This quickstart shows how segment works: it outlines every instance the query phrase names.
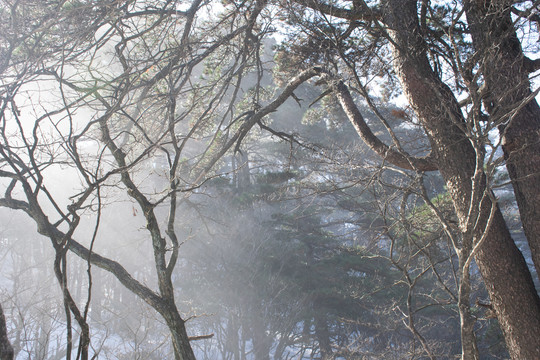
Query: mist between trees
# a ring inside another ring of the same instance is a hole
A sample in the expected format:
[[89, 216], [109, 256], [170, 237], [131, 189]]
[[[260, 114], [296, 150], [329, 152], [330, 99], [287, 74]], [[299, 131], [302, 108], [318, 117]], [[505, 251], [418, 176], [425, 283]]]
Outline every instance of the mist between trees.
[[3, 0], [0, 4], [0, 305], [0, 359], [225, 359], [229, 360], [372, 359], [540, 359], [540, 301], [537, 289], [540, 264], [540, 111], [537, 100], [539, 2], [535, 1], [422, 1], [402, 0], [329, 2], [314, 0], [281, 1]]

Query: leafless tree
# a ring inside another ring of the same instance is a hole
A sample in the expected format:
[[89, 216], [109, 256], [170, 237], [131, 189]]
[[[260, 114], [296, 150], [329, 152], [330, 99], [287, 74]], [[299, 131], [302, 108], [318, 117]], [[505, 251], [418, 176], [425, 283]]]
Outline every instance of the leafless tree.
[[[181, 242], [176, 228], [177, 206], [213, 175], [225, 155], [237, 151], [256, 126], [288, 140], [293, 138], [267, 127], [264, 119], [291, 97], [301, 103], [294, 93], [303, 84], [315, 78], [322, 87], [320, 98], [331, 94], [352, 123], [361, 139], [386, 163], [416, 175], [438, 170], [446, 184], [458, 222], [457, 238], [427, 194], [418, 193], [439, 218], [457, 256], [460, 282], [457, 296], [462, 326], [463, 359], [478, 359], [470, 307], [470, 268], [473, 261], [478, 265], [512, 358], [539, 358], [540, 300], [524, 258], [512, 239], [493, 192], [494, 169], [504, 160], [514, 188], [525, 232], [538, 269], [538, 147], [539, 109], [528, 77], [538, 68], [537, 61], [526, 58], [517, 34], [528, 21], [537, 22], [536, 2], [451, 2], [439, 6], [426, 1], [355, 1], [336, 4], [315, 0], [271, 3], [263, 0], [223, 3], [218, 10], [211, 1], [195, 0], [188, 4], [170, 0], [154, 3], [143, 1], [7, 1], [0, 6], [2, 18], [0, 45], [0, 174], [4, 190], [0, 205], [25, 212], [36, 223], [39, 233], [49, 238], [55, 251], [54, 271], [63, 294], [67, 323], [68, 358], [72, 347], [72, 316], [81, 331], [77, 357], [89, 357], [90, 338], [87, 318], [92, 295], [92, 266], [110, 271], [128, 289], [155, 309], [168, 324], [176, 359], [194, 359], [184, 321], [176, 305], [172, 275], [178, 260]], [[112, 257], [98, 255], [103, 211], [117, 201], [131, 202], [133, 214], [147, 230], [148, 249], [154, 261], [155, 290], [137, 279]], [[429, 144], [429, 152], [410, 149], [387, 127], [389, 140], [374, 134], [357, 104], [357, 93], [378, 111], [369, 96], [368, 82], [376, 77], [401, 90], [410, 106], [399, 115], [421, 125]], [[274, 29], [272, 21], [286, 20], [291, 37], [277, 72], [283, 87], [265, 98], [261, 76], [269, 65], [262, 62], [263, 41]], [[81, 307], [69, 287], [69, 254], [73, 253], [87, 262], [88, 291]], [[164, 159], [162, 184], [155, 187], [141, 169], [155, 159]], [[62, 168], [73, 177], [76, 190], [64, 197], [51, 175]], [[493, 145], [488, 136], [498, 129], [501, 143]], [[255, 74], [255, 84], [248, 89], [245, 81], [249, 73]], [[83, 214], [93, 213], [92, 224], [84, 224]], [[502, 160], [495, 157], [501, 144], [506, 157]], [[276, 15], [276, 8], [285, 11], [286, 17]], [[469, 96], [465, 101], [457, 101], [461, 94]]]

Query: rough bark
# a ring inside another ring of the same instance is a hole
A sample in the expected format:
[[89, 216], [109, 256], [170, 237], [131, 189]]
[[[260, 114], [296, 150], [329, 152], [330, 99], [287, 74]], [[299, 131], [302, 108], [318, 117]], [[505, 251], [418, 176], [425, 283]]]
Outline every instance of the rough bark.
[[[394, 66], [408, 100], [417, 114], [429, 137], [442, 175], [446, 183], [463, 230], [472, 229], [472, 239], [484, 239], [474, 258], [480, 269], [511, 355], [515, 359], [529, 359], [540, 358], [540, 346], [538, 340], [540, 329], [540, 301], [523, 256], [513, 241], [497, 204], [493, 204], [483, 175], [473, 184], [473, 178], [476, 171], [476, 152], [462, 128], [464, 121], [459, 105], [451, 91], [438, 77], [432, 69], [427, 58], [417, 16], [416, 1], [388, 0], [385, 9], [385, 22], [389, 27], [389, 33], [394, 46], [395, 54]], [[470, 208], [473, 191], [482, 195], [479, 205], [473, 204]], [[469, 210], [476, 209], [475, 226], [471, 228]], [[487, 229], [486, 237], [482, 236], [486, 228], [491, 213], [491, 224]], [[492, 206], [496, 207], [492, 215]]]
[[189, 342], [189, 338], [185, 326], [185, 322], [181, 317], [174, 303], [169, 303], [167, 307], [168, 311], [163, 313], [162, 314], [170, 330], [174, 352], [175, 360], [195, 360], [195, 356]]
[[1, 304], [0, 305], [0, 360], [12, 360], [14, 356], [14, 351], [8, 338], [5, 318]]
[[344, 111], [360, 137], [371, 149], [388, 162], [399, 167], [406, 169], [420, 171], [433, 171], [437, 170], [437, 165], [431, 155], [419, 158], [406, 153], [401, 149], [395, 149], [382, 142], [371, 130], [365, 121], [362, 115], [356, 106], [352, 97], [349, 91], [343, 82], [339, 81], [333, 85], [333, 89]]
[[532, 93], [529, 78], [529, 70], [511, 15], [512, 1], [469, 1], [465, 1], [465, 9], [473, 40], [473, 44], [480, 58], [480, 70], [485, 80], [486, 96], [484, 103], [493, 121], [499, 123], [506, 165], [511, 179], [520, 213], [524, 231], [528, 241], [537, 273], [540, 275], [540, 108]]

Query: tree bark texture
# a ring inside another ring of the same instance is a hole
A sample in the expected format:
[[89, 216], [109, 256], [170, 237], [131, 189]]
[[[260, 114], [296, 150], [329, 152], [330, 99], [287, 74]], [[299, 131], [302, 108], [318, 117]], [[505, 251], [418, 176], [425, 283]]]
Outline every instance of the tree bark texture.
[[497, 204], [493, 204], [486, 187], [484, 175], [475, 184], [473, 180], [476, 170], [476, 151], [463, 130], [464, 119], [458, 103], [450, 89], [442, 82], [432, 69], [426, 55], [423, 38], [418, 23], [416, 1], [387, 0], [385, 10], [385, 22], [389, 27], [389, 33], [394, 47], [395, 69], [407, 97], [428, 135], [442, 175], [445, 181], [463, 230], [469, 228], [471, 197], [474, 193], [482, 195], [478, 205], [472, 204], [477, 213], [475, 226], [471, 234], [472, 239], [481, 239], [486, 227], [493, 205], [495, 208], [487, 234], [475, 256], [476, 263], [479, 267], [498, 318], [509, 352], [513, 359], [540, 359], [540, 347], [538, 339], [540, 332], [540, 300], [523, 256], [513, 241]]
[[14, 356], [14, 350], [9, 341], [7, 333], [6, 321], [1, 304], [0, 305], [0, 360], [13, 360]]
[[169, 310], [161, 313], [166, 322], [171, 334], [175, 360], [196, 360], [195, 356], [189, 342], [189, 338], [185, 326], [185, 322], [181, 317], [175, 304], [173, 303], [165, 307]]
[[518, 39], [511, 14], [512, 1], [469, 1], [465, 1], [465, 9], [475, 49], [480, 56], [480, 70], [484, 78], [487, 91], [483, 106], [488, 110], [493, 121], [500, 122], [499, 127], [506, 164], [513, 186], [525, 234], [529, 244], [537, 273], [540, 277], [540, 108], [531, 91], [529, 73], [519, 39]]

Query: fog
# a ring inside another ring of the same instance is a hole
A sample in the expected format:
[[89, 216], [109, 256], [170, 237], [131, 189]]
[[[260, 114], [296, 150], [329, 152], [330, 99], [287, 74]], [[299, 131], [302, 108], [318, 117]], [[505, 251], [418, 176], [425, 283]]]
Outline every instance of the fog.
[[[173, 277], [178, 307], [185, 318], [189, 335], [205, 337], [191, 342], [198, 359], [261, 359], [261, 352], [276, 359], [309, 359], [320, 354], [320, 342], [326, 337], [327, 346], [368, 350], [399, 357], [412, 339], [406, 328], [400, 324], [402, 295], [379, 304], [389, 291], [402, 291], [397, 271], [376, 256], [388, 256], [388, 242], [378, 234], [377, 196], [394, 196], [368, 177], [378, 170], [377, 159], [354, 137], [354, 131], [343, 117], [333, 118], [334, 125], [309, 114], [292, 99], [271, 117], [275, 131], [301, 134], [302, 145], [295, 145], [276, 137], [262, 134], [245, 142], [240, 153], [224, 157], [216, 166], [217, 170], [195, 189], [180, 193], [175, 228], [180, 241], [179, 258]], [[55, 255], [46, 239], [37, 234], [36, 226], [24, 213], [2, 209], [2, 300], [18, 358], [51, 359], [64, 358], [66, 322], [61, 293], [52, 269]], [[88, 301], [89, 271], [91, 275], [91, 296], [89, 314], [93, 353], [104, 359], [171, 359], [170, 341], [167, 328], [156, 312], [126, 289], [110, 274], [68, 253], [68, 286], [80, 307]], [[95, 198], [83, 211], [73, 237], [99, 254], [117, 261], [137, 280], [151, 289], [158, 287], [151, 242], [142, 210], [114, 181], [101, 189], [99, 208]], [[138, 188], [154, 200], [166, 195], [169, 189], [167, 152], [157, 150], [139, 162], [131, 171]], [[43, 171], [45, 186], [58, 207], [64, 208], [76, 199], [85, 186], [77, 169], [71, 166], [53, 165]], [[99, 142], [87, 141], [78, 149], [91, 159], [101, 152]], [[161, 227], [167, 227], [169, 205], [165, 201], [154, 209]], [[200, 141], [187, 145], [183, 153], [195, 160], [205, 148]], [[44, 209], [56, 222], [53, 203], [44, 199]], [[380, 175], [397, 183], [404, 180], [391, 172]], [[315, 94], [309, 86], [297, 93], [306, 98]], [[101, 171], [107, 171], [109, 160], [105, 154]], [[190, 160], [183, 165], [188, 178]], [[90, 117], [81, 109], [83, 123]], [[385, 319], [372, 317], [383, 311]], [[386, 273], [378, 274], [378, 267], [386, 268]], [[245, 83], [246, 90], [254, 84]]]
[[[318, 119], [290, 100], [271, 118], [274, 129], [290, 133], [301, 133], [302, 146], [263, 134], [246, 141], [240, 153], [224, 157], [216, 166], [217, 170], [195, 189], [179, 193], [175, 227], [180, 242], [178, 262], [172, 277], [178, 306], [191, 337], [202, 337], [191, 342], [197, 359], [319, 359], [323, 345], [341, 355], [336, 358], [348, 359], [351, 352], [364, 352], [378, 358], [402, 358], [415, 340], [405, 323], [408, 287], [402, 283], [404, 274], [389, 261], [391, 240], [383, 234], [386, 222], [395, 220], [399, 197], [397, 191], [384, 185], [402, 186], [409, 180], [391, 169], [380, 168], [377, 159], [355, 137], [351, 126], [338, 117], [339, 127]], [[22, 213], [2, 209], [2, 300], [18, 359], [59, 359], [65, 357], [66, 341], [65, 335], [66, 321], [61, 292], [52, 270], [55, 255], [47, 239], [37, 235], [36, 225]], [[171, 344], [167, 326], [156, 312], [122, 285], [110, 274], [68, 252], [68, 286], [81, 308], [87, 302], [91, 272], [91, 296], [88, 320], [91, 331], [91, 353], [103, 359], [171, 359]], [[137, 203], [114, 182], [100, 191], [99, 223], [97, 198], [83, 211], [73, 237], [99, 254], [117, 261], [137, 280], [151, 289], [158, 289], [158, 282], [145, 217]], [[134, 183], [152, 199], [158, 199], [169, 190], [168, 163], [164, 152], [156, 151], [132, 168]], [[458, 320], [450, 305], [440, 302], [436, 311], [418, 316], [417, 320], [435, 344], [459, 351]], [[44, 170], [45, 185], [59, 207], [66, 207], [84, 187], [75, 168], [57, 165]], [[170, 206], [163, 201], [155, 209], [160, 226], [166, 229]], [[416, 276], [422, 261], [417, 255], [402, 253], [405, 263], [418, 262], [409, 271]], [[433, 294], [434, 289], [427, 284], [415, 289], [418, 303]], [[184, 153], [195, 159], [204, 146], [187, 147]], [[89, 154], [100, 153], [99, 147], [88, 141], [83, 151]], [[313, 91], [305, 86], [298, 94], [308, 98]], [[432, 192], [440, 188], [440, 180], [432, 178]], [[45, 210], [52, 213], [52, 204], [48, 203]], [[325, 137], [317, 136], [324, 127]], [[189, 170], [190, 160], [183, 167]]]
[[[312, 80], [291, 87], [278, 71], [279, 56], [288, 56], [274, 37], [259, 41], [255, 60], [238, 57], [238, 48], [252, 50], [249, 41], [235, 43], [223, 29], [203, 36], [213, 21], [238, 21], [235, 16], [219, 18], [229, 5], [224, 4], [216, 10], [205, 4], [206, 14], [196, 21], [189, 47], [181, 41], [184, 22], [157, 17], [155, 26], [140, 20], [124, 25], [103, 21], [90, 36], [92, 47], [43, 61], [42, 67], [58, 71], [54, 74], [39, 68], [14, 91], [13, 110], [5, 105], [0, 185], [4, 194], [0, 209], [0, 300], [16, 359], [57, 359], [81, 357], [83, 339], [89, 337], [89, 359], [173, 359], [177, 341], [171, 319], [177, 310], [185, 327], [196, 358], [201, 360], [424, 359], [426, 347], [443, 359], [458, 356], [461, 350], [457, 292], [459, 287], [458, 261], [449, 237], [457, 231], [454, 211], [439, 174], [404, 171], [382, 160], [364, 144], [333, 96], [322, 96], [321, 85]], [[429, 153], [429, 142], [411, 111], [395, 104], [400, 94], [387, 95], [378, 79], [371, 100], [378, 110], [355, 93], [354, 98], [375, 135], [390, 144], [394, 135], [402, 139], [400, 150], [421, 157]], [[506, 353], [497, 323], [482, 305], [474, 305], [478, 333], [485, 356], [504, 357]], [[512, 193], [503, 183], [505, 211], [517, 234], [521, 231]], [[471, 292], [476, 300], [488, 296], [473, 263]], [[2, 89], [17, 81], [15, 69], [2, 80]], [[425, 202], [431, 200], [439, 212], [431, 212]], [[272, 108], [284, 93], [288, 99]], [[137, 32], [149, 37], [140, 41]]]

